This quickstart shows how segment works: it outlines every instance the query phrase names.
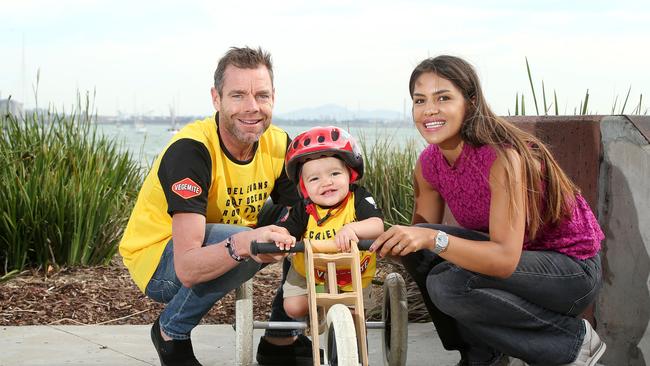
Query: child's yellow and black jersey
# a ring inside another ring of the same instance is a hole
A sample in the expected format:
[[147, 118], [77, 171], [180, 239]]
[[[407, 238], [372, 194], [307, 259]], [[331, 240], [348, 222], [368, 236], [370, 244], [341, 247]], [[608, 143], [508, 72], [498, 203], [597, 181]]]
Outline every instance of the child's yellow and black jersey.
[[[345, 202], [345, 206], [331, 211], [330, 216], [320, 227], [313, 216], [307, 213], [304, 200], [293, 206], [286, 221], [277, 224], [288, 229], [291, 234], [299, 240], [306, 239], [323, 240], [335, 238], [336, 232], [346, 224], [351, 222], [360, 221], [373, 217], [383, 218], [382, 212], [377, 206], [371, 194], [361, 187], [353, 184], [351, 188], [351, 197]], [[360, 251], [360, 262], [362, 274], [362, 286], [367, 287], [376, 273], [376, 254], [366, 251]], [[343, 291], [352, 291], [350, 268], [337, 267], [337, 282]], [[292, 259], [292, 264], [297, 273], [305, 277], [305, 257], [303, 253], [297, 253]], [[315, 283], [324, 283], [327, 269], [315, 267]], [[315, 205], [318, 212], [318, 217], [325, 217], [330, 209]]]
[[125, 264], [138, 287], [143, 291], [157, 267], [163, 251], [172, 236], [172, 215], [177, 212], [197, 213], [206, 216], [206, 223], [221, 223], [252, 227], [256, 226], [259, 211], [269, 196], [274, 202], [289, 206], [298, 200], [297, 191], [284, 172], [284, 160], [289, 138], [286, 132], [272, 124], [254, 146], [254, 156], [248, 161], [239, 161], [231, 156], [220, 140], [217, 122], [218, 114], [214, 117], [193, 122], [174, 135], [167, 147], [157, 158], [140, 191], [119, 248]]

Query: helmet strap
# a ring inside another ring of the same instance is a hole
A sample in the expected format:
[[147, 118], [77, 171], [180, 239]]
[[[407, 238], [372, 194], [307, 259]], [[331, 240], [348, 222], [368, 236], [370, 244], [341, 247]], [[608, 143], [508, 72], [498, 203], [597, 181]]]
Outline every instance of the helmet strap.
[[311, 199], [307, 198], [306, 201], [306, 212], [313, 217], [316, 222], [318, 226], [322, 226], [329, 218], [334, 216], [338, 214], [346, 205], [351, 195], [351, 191], [349, 191], [345, 198], [341, 202], [335, 206], [329, 208], [326, 214], [323, 218], [320, 218], [318, 214], [318, 210], [315, 203]]
[[303, 198], [308, 199], [309, 197], [306, 187], [302, 178], [303, 177], [299, 177], [299, 191]]
[[356, 170], [349, 167], [348, 168], [350, 175], [350, 183], [353, 183], [358, 179], [359, 175], [357, 171]]

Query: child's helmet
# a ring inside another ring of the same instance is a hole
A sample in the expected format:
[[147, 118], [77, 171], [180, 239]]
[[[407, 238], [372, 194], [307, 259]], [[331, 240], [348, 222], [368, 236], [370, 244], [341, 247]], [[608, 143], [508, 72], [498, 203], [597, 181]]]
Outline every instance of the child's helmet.
[[350, 170], [350, 183], [357, 181], [363, 176], [364, 166], [360, 148], [355, 139], [346, 131], [334, 126], [321, 127], [319, 126], [310, 129], [296, 136], [290, 144], [285, 157], [285, 167], [288, 178], [300, 186], [301, 192], [306, 199], [307, 195], [300, 178], [300, 168], [303, 163], [309, 160], [324, 157], [337, 157], [344, 161]]

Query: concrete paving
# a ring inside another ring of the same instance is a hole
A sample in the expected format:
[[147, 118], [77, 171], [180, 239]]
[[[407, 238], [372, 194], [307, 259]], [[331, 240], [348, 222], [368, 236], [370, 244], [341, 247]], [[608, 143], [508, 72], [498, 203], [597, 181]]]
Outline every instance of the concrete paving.
[[[104, 365], [109, 366], [121, 365], [128, 366], [159, 365], [158, 357], [150, 340], [150, 326], [34, 326], [0, 327], [0, 366], [47, 365]], [[196, 356], [203, 365], [234, 365], [235, 332], [230, 325], [201, 325], [194, 330], [192, 337]], [[432, 365], [455, 365], [459, 358], [459, 353], [446, 351], [442, 346], [432, 324], [409, 324], [407, 364], [415, 366]], [[383, 365], [380, 330], [368, 330], [370, 365]], [[254, 330], [255, 350], [263, 330]]]

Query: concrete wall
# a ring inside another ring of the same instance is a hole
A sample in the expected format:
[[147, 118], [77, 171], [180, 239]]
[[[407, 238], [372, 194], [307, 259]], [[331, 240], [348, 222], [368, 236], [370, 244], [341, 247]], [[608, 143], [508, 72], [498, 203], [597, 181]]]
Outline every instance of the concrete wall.
[[602, 161], [600, 167], [598, 217], [606, 236], [603, 247], [603, 259], [604, 285], [596, 305], [597, 330], [607, 344], [607, 351], [600, 363], [604, 365], [645, 365], [650, 363], [650, 333], [648, 329], [650, 317], [650, 294], [649, 290], [650, 254], [650, 148], [647, 131], [650, 131], [650, 117], [611, 116], [603, 118], [600, 124], [602, 139]]

